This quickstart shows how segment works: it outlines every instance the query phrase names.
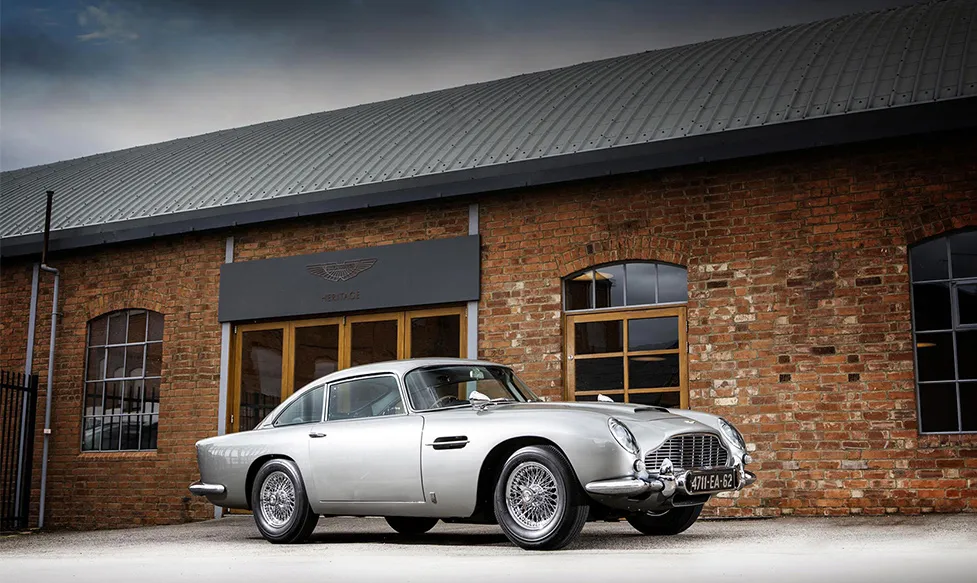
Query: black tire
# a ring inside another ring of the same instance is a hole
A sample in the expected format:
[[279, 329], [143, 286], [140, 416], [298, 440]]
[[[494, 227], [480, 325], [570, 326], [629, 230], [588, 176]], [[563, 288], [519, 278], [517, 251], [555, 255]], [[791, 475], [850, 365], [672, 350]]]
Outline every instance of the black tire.
[[439, 519], [435, 518], [411, 517], [386, 517], [385, 520], [392, 529], [401, 534], [406, 535], [418, 535], [423, 534], [429, 531], [438, 523]]
[[[293, 461], [285, 459], [273, 459], [266, 462], [259, 470], [252, 485], [251, 498], [252, 511], [256, 525], [263, 538], [272, 543], [286, 544], [303, 542], [310, 536], [317, 524], [319, 516], [313, 512], [309, 505], [303, 481], [297, 466]], [[261, 494], [267, 480], [272, 487], [277, 481], [287, 492], [289, 485], [294, 495], [294, 507], [288, 517], [277, 517], [270, 515], [261, 502]], [[287, 486], [282, 480], [287, 480]]]
[[[526, 550], [557, 550], [570, 544], [578, 537], [589, 515], [589, 510], [570, 464], [557, 448], [550, 446], [527, 446], [513, 453], [502, 468], [496, 484], [494, 499], [494, 511], [499, 524], [510, 541]], [[553, 508], [544, 524], [537, 528], [530, 528], [520, 522], [525, 520], [525, 515], [518, 517], [512, 514], [523, 512], [528, 507], [518, 501], [514, 502], [511, 509], [507, 499], [510, 478], [518, 469], [519, 473], [514, 481], [531, 470], [542, 476], [546, 483], [552, 482], [550, 499]], [[541, 472], [540, 466], [549, 472]]]
[[698, 518], [702, 510], [703, 505], [674, 508], [661, 515], [635, 514], [627, 517], [627, 521], [636, 529], [645, 535], [656, 536], [676, 535], [688, 529]]

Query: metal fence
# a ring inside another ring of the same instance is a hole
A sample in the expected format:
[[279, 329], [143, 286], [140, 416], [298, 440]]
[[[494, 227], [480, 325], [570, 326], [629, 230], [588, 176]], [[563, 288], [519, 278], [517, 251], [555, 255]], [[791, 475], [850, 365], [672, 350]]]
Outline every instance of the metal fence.
[[31, 480], [38, 380], [36, 376], [0, 370], [0, 532], [11, 532], [27, 529], [30, 507]]

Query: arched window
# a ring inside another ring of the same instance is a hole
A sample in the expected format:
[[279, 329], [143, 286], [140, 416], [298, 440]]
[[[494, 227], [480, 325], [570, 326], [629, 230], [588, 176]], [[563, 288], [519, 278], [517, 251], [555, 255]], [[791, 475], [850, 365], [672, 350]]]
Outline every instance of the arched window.
[[156, 450], [162, 356], [163, 318], [162, 314], [146, 310], [132, 309], [108, 313], [90, 321], [88, 327], [83, 418], [81, 447], [84, 451]]
[[919, 426], [920, 433], [950, 433], [977, 432], [977, 230], [969, 230], [930, 240], [914, 246], [910, 251], [910, 270], [912, 285], [912, 312], [916, 368]]
[[567, 360], [567, 398], [580, 401], [592, 401], [602, 394], [616, 401], [671, 407], [688, 407], [688, 384], [686, 331], [687, 273], [685, 267], [657, 262], [629, 262], [591, 267], [564, 278], [564, 308], [566, 315], [565, 353]]

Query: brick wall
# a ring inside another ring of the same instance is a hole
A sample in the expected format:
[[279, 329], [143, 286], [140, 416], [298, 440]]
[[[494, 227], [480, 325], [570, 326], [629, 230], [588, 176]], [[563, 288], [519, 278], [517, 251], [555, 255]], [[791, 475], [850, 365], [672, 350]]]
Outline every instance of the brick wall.
[[[587, 265], [627, 259], [665, 260], [689, 266], [689, 319], [691, 406], [729, 416], [755, 445], [760, 484], [741, 495], [715, 499], [708, 507], [725, 515], [828, 514], [977, 510], [977, 436], [919, 437], [916, 428], [906, 246], [920, 238], [977, 223], [977, 164], [972, 155], [977, 139], [962, 133], [812, 151], [516, 191], [461, 200], [373, 210], [53, 255], [51, 262], [62, 270], [61, 319], [59, 323], [46, 523], [52, 527], [90, 528], [178, 522], [212, 517], [212, 507], [185, 491], [197, 474], [192, 442], [217, 431], [220, 328], [217, 318], [218, 277], [227, 235], [234, 235], [236, 261], [455, 236], [467, 234], [468, 200], [478, 200], [483, 247], [479, 337], [480, 356], [514, 365], [542, 394], [563, 397], [561, 277]], [[132, 307], [150, 308], [165, 314], [159, 448], [155, 453], [80, 454], [79, 439], [86, 321], [106, 311]], [[30, 262], [5, 260], [0, 271], [0, 368], [23, 369], [31, 271]], [[51, 289], [49, 275], [42, 275], [34, 372], [46, 372]], [[38, 434], [35, 478], [39, 477], [41, 440]], [[44, 421], [42, 389], [39, 428]]]
[[977, 223], [977, 139], [971, 134], [944, 135], [772, 156], [528, 190], [480, 199], [480, 224], [483, 237], [483, 282], [480, 318], [480, 356], [516, 365], [528, 382], [550, 396], [563, 397], [561, 277], [589, 265], [631, 259], [660, 260], [687, 265], [689, 281], [690, 406], [723, 415], [738, 424], [756, 448], [759, 485], [738, 495], [715, 499], [708, 507], [727, 515], [919, 513], [933, 511], [977, 511], [977, 436], [918, 436], [911, 336], [907, 245], [923, 237]]

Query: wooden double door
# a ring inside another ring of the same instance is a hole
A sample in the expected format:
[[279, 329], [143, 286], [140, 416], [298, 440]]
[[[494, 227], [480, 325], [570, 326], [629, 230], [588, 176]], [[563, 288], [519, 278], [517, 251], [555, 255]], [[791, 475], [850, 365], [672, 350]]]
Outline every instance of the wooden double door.
[[232, 376], [228, 412], [228, 432], [251, 430], [273, 409], [296, 390], [310, 382], [334, 371], [354, 366], [395, 359], [425, 357], [462, 357], [466, 355], [466, 312], [464, 306], [404, 311], [242, 325], [234, 326]]

